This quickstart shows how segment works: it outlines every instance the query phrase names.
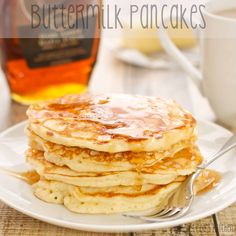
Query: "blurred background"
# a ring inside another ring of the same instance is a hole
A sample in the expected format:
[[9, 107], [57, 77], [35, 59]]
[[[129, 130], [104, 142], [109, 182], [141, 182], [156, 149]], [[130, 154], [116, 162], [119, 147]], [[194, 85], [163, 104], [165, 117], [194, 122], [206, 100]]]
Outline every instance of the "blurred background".
[[[2, 69], [0, 75], [0, 104], [1, 108], [0, 119], [0, 130], [5, 129], [16, 115], [20, 121], [25, 118], [25, 111], [30, 103], [36, 102], [70, 93], [81, 93], [87, 91], [98, 93], [127, 93], [162, 97], [176, 100], [200, 119], [215, 120], [215, 117], [208, 103], [185, 73], [172, 58], [165, 53], [161, 45], [156, 28], [148, 27], [144, 30], [136, 21], [140, 20], [138, 15], [133, 21], [134, 26], [131, 32], [128, 25], [131, 18], [127, 7], [131, 4], [137, 4], [137, 1], [120, 1], [119, 6], [123, 9], [121, 17], [124, 28], [111, 29], [106, 25], [105, 29], [100, 30], [95, 22], [92, 30], [93, 38], [77, 39], [71, 36], [69, 41], [65, 37], [60, 41], [53, 41], [53, 48], [52, 42], [43, 40], [39, 42], [35, 35], [25, 38], [20, 36], [27, 31], [29, 24], [27, 14], [29, 7], [34, 1], [1, 1], [1, 29], [2, 37], [7, 34], [7, 38], [1, 38], [1, 59]], [[173, 41], [184, 53], [195, 66], [199, 67], [200, 62], [199, 45], [195, 33], [185, 27], [175, 30], [170, 28], [168, 32]], [[111, 20], [115, 10], [114, 1], [105, 0], [103, 10], [104, 22]], [[191, 1], [176, 1], [186, 7], [201, 1]], [[145, 5], [145, 1], [138, 1], [139, 6]], [[55, 1], [44, 1], [44, 4], [51, 4]], [[22, 13], [21, 21], [15, 16]], [[73, 1], [63, 1], [69, 4]], [[97, 2], [101, 1], [86, 1], [90, 2]]]

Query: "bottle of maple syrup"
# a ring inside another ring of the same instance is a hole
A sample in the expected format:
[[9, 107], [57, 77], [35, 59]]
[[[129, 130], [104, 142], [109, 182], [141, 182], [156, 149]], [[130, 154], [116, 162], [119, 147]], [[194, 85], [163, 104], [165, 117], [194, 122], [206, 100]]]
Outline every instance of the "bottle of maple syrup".
[[93, 0], [43, 0], [5, 0], [2, 4], [0, 17], [1, 43], [1, 63], [8, 82], [13, 100], [26, 104], [34, 103], [68, 94], [85, 92], [96, 61], [99, 45], [100, 30], [99, 23], [99, 9], [101, 6], [101, 0], [91, 1]]

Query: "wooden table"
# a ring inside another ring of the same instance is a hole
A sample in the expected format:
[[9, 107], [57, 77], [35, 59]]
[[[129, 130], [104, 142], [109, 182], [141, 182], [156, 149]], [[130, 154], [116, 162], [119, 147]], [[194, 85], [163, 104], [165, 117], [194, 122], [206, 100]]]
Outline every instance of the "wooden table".
[[[200, 95], [196, 89], [181, 72], [176, 68], [168, 71], [164, 70], [153, 70], [143, 69], [126, 65], [121, 62], [116, 60], [108, 51], [103, 48], [100, 53], [99, 62], [93, 76], [90, 86], [91, 91], [106, 92], [120, 92], [142, 94], [168, 97], [176, 100], [195, 114], [197, 118], [209, 119], [213, 119], [213, 115], [206, 102]], [[95, 233], [82, 232], [58, 227], [36, 220], [16, 211], [4, 204], [0, 202], [0, 236], [12, 236], [16, 235], [29, 236], [46, 236], [53, 235], [51, 236], [94, 235], [99, 235]], [[122, 235], [133, 236], [144, 235], [148, 236], [161, 235], [195, 235], [199, 236], [216, 235], [236, 235], [236, 203], [226, 209], [212, 216], [192, 223], [183, 225], [176, 227], [148, 232], [120, 234], [110, 234], [113, 235]], [[6, 101], [1, 109], [5, 111], [0, 116], [1, 129], [5, 128], [18, 122], [26, 119], [25, 112], [27, 108], [13, 102], [8, 103]], [[103, 233], [102, 235], [111, 235]]]

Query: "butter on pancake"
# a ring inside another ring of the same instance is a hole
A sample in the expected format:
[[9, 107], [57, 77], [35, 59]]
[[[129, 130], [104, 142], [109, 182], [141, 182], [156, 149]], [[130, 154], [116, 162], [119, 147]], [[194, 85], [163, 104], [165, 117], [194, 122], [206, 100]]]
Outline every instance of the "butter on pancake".
[[27, 112], [30, 124], [30, 129], [35, 133], [44, 139], [62, 145], [86, 148], [98, 151], [113, 153], [129, 151], [137, 152], [141, 151], [145, 152], [166, 150], [174, 144], [186, 140], [196, 137], [195, 130], [196, 121], [191, 114], [172, 101], [153, 97], [137, 96], [116, 94], [96, 95], [86, 94], [84, 95], [73, 95], [67, 96], [54, 100], [30, 106]]

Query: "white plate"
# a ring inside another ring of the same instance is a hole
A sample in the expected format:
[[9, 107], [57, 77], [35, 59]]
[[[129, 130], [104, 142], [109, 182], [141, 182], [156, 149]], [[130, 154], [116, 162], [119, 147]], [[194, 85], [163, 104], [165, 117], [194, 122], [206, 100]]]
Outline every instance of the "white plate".
[[[67, 209], [60, 205], [49, 204], [39, 200], [32, 194], [30, 186], [23, 182], [15, 178], [0, 174], [0, 199], [8, 205], [25, 214], [40, 220], [57, 225], [80, 230], [99, 232], [125, 232], [149, 230], [170, 227], [194, 221], [206, 217], [223, 209], [236, 201], [236, 163], [235, 152], [232, 151], [223, 157], [212, 166], [215, 170], [222, 172], [222, 179], [219, 185], [213, 190], [202, 196], [197, 197], [191, 210], [187, 215], [177, 220], [161, 223], [149, 223], [133, 219], [126, 218], [119, 215], [86, 215], [70, 213]], [[0, 135], [0, 140], [5, 146], [0, 145], [0, 165], [5, 165], [18, 171], [24, 170], [28, 168], [24, 161], [23, 155], [24, 151], [27, 147], [27, 141], [23, 131], [25, 123], [21, 123], [9, 129]], [[219, 126], [206, 122], [199, 122], [199, 141], [200, 147], [205, 157], [209, 156], [217, 150], [232, 133]], [[17, 154], [12, 153], [12, 149]]]

